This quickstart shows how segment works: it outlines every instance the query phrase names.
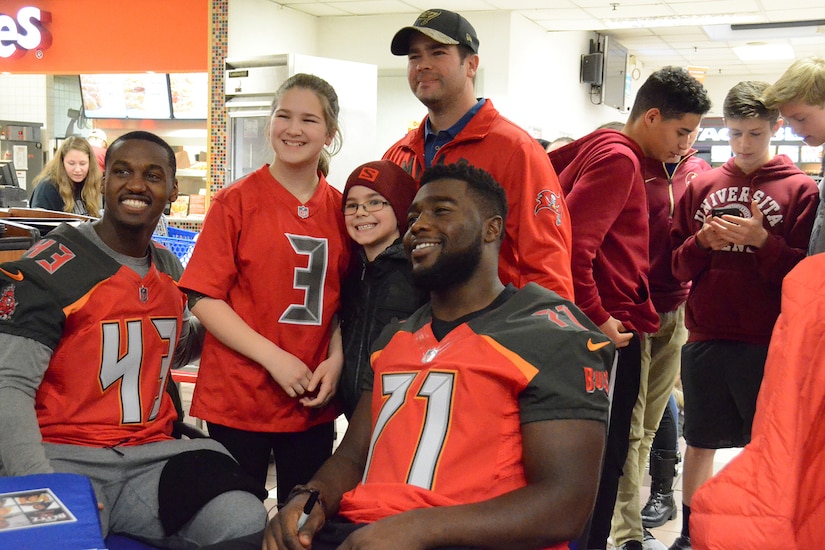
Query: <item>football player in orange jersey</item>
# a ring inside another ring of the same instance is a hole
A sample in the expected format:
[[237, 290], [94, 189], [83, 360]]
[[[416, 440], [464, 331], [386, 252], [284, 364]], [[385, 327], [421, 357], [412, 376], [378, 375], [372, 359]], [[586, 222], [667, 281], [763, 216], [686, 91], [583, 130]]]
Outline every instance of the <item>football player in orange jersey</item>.
[[[0, 291], [5, 296], [0, 317], [0, 475], [14, 476], [65, 471], [90, 477], [100, 507], [102, 534], [117, 533], [143, 540], [157, 547], [200, 547], [230, 541], [234, 548], [259, 548], [266, 514], [253, 483], [236, 482], [237, 465], [222, 446], [210, 439], [177, 440], [170, 435], [177, 413], [165, 387], [173, 362], [186, 362], [199, 354], [200, 331], [186, 310], [186, 298], [174, 282], [183, 268], [171, 252], [151, 244], [151, 235], [166, 204], [177, 196], [175, 152], [161, 138], [146, 132], [131, 132], [117, 139], [106, 152], [105, 211], [101, 219], [76, 226], [61, 225], [27, 251], [22, 259], [0, 265]], [[194, 490], [195, 484], [208, 476], [208, 491]]]
[[[265, 548], [366, 549], [564, 548], [583, 530], [595, 498], [604, 443], [608, 402], [606, 382], [615, 347], [573, 303], [531, 282], [521, 289], [501, 283], [498, 273], [498, 256], [508, 210], [504, 191], [487, 172], [461, 163], [435, 166], [423, 172], [420, 188], [408, 212], [409, 227], [403, 239], [416, 285], [430, 292], [431, 303], [414, 312], [407, 321], [390, 324], [376, 341], [371, 359], [373, 377], [367, 377], [362, 395], [341, 445], [307, 484], [296, 486], [266, 532]], [[317, 491], [319, 505], [306, 504]]]

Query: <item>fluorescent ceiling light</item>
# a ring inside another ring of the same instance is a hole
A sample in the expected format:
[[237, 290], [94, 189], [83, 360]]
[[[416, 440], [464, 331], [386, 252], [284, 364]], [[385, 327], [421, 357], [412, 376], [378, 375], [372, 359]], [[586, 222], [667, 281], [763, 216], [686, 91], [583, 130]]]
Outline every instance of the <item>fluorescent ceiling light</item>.
[[657, 16], [633, 18], [607, 18], [603, 20], [606, 29], [648, 28], [667, 27], [716, 25], [752, 22], [758, 18], [758, 14], [741, 13], [737, 14], [691, 15]]
[[814, 26], [807, 26], [791, 28], [787, 27], [773, 27], [761, 29], [757, 29], [749, 28], [754, 25], [704, 25], [703, 29], [705, 33], [711, 40], [716, 41], [735, 42], [760, 41], [776, 39], [797, 38], [816, 36], [821, 36], [820, 27]]
[[794, 59], [795, 55], [792, 47], [787, 44], [751, 44], [732, 48], [740, 60], [748, 62], [751, 61], [773, 61]]
[[816, 20], [802, 20], [792, 21], [770, 22], [755, 23], [747, 24], [735, 24], [731, 25], [732, 31], [776, 29], [781, 28], [787, 29], [791, 28], [816, 27], [825, 25], [825, 19], [820, 19]]

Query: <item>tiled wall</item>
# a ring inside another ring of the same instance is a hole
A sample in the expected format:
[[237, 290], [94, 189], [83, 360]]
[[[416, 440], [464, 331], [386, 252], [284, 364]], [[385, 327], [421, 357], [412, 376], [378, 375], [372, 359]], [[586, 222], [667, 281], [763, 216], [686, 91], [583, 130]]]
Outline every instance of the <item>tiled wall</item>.
[[[42, 123], [41, 139], [45, 149], [54, 137], [63, 138], [71, 120], [67, 113], [70, 108], [79, 110], [81, 106], [80, 88], [76, 76], [26, 75], [0, 75], [0, 119], [5, 120]], [[80, 127], [74, 126], [71, 133], [82, 131]]]
[[212, 38], [209, 69], [210, 83], [209, 142], [208, 146], [209, 166], [209, 196], [213, 195], [224, 186], [226, 177], [227, 157], [227, 115], [224, 95], [225, 83], [224, 62], [228, 49], [228, 6], [229, 0], [212, 0], [210, 18], [210, 34]]
[[[224, 76], [225, 60], [228, 49], [228, 0], [211, 0], [210, 11], [210, 35], [212, 39], [210, 47], [209, 72], [210, 104], [207, 126], [209, 130], [208, 143], [208, 186], [207, 201], [225, 185], [227, 160], [227, 117], [224, 94]], [[202, 221], [176, 220], [172, 218], [168, 222], [174, 227], [188, 230], [199, 231], [202, 226]]]
[[0, 119], [5, 120], [31, 122], [42, 122], [47, 120], [47, 75], [0, 75]]
[[[53, 85], [46, 92], [51, 94], [48, 103], [52, 108], [51, 118], [48, 123], [53, 130], [50, 134], [54, 137], [65, 137], [71, 119], [68, 114], [68, 109], [81, 110], [82, 106], [79, 83], [77, 75], [70, 76], [53, 76]], [[83, 130], [76, 123], [67, 135], [71, 135]], [[88, 130], [93, 126], [90, 122], [86, 122], [84, 128]]]

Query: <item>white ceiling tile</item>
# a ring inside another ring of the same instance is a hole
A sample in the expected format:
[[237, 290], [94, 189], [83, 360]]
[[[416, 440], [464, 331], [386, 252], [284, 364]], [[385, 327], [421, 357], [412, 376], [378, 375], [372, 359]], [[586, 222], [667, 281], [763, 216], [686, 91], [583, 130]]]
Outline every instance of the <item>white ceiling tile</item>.
[[414, 13], [418, 10], [413, 10], [401, 2], [394, 0], [364, 0], [360, 1], [346, 0], [338, 0], [334, 2], [329, 2], [336, 8], [342, 10], [352, 15], [382, 15], [400, 13]]
[[571, 0], [577, 5], [584, 8], [602, 8], [613, 9], [611, 5], [613, 3], [617, 4], [616, 11], [619, 11], [628, 7], [648, 5], [649, 6], [666, 4], [666, 2], [658, 2], [654, 0], [618, 0], [614, 2], [611, 0]]
[[613, 10], [608, 6], [603, 5], [585, 9], [591, 15], [603, 19], [618, 20], [636, 18], [664, 17], [675, 15], [672, 9], [664, 3], [657, 3], [656, 4], [622, 5], [619, 9]]
[[820, 20], [825, 20], [825, 5], [821, 5], [815, 8], [798, 8], [790, 4], [787, 8], [776, 7], [778, 8], [765, 11], [767, 21], [776, 22], [801, 21]]
[[505, 10], [513, 10], [518, 11], [527, 10], [542, 9], [550, 7], [555, 8], [577, 8], [576, 4], [569, 0], [552, 0], [552, 6], [549, 6], [548, 0], [487, 0], [487, 3], [498, 9]]
[[700, 14], [708, 15], [727, 14], [759, 13], [760, 9], [757, 3], [750, 0], [735, 0], [722, 2], [715, 0], [713, 1], [682, 3], [669, 3], [670, 8], [678, 15], [689, 16]]
[[535, 21], [549, 31], [553, 32], [566, 31], [588, 31], [596, 29], [595, 23], [599, 21], [592, 19], [569, 19], [561, 20], [556, 19], [552, 20]]
[[[759, 40], [769, 42], [782, 41], [791, 43], [798, 57], [825, 55], [825, 25], [816, 33], [816, 27], [799, 30], [761, 30], [750, 33], [740, 31], [730, 32], [718, 42], [711, 40], [704, 28], [695, 26], [619, 29], [607, 29], [603, 19], [643, 18], [652, 23], [655, 17], [685, 17], [700, 14], [715, 15], [728, 13], [745, 15], [753, 22], [777, 22], [825, 19], [825, 0], [616, 0], [615, 11], [611, 5], [611, 0], [450, 0], [448, 9], [467, 14], [477, 11], [515, 11], [549, 31], [572, 30], [591, 30], [612, 36], [627, 48], [639, 61], [648, 66], [668, 64], [684, 65], [689, 64], [708, 66], [712, 72], [746, 77], [750, 74], [763, 74], [767, 71], [782, 72], [788, 66], [786, 62], [744, 64], [729, 48], [750, 41]], [[433, 0], [278, 0], [279, 4], [319, 17], [331, 17], [348, 15], [413, 14], [433, 7]]]
[[293, 4], [289, 6], [291, 8], [313, 16], [321, 17], [328, 16], [336, 16], [351, 15], [348, 13], [333, 6], [334, 4], [327, 2], [313, 2], [309, 3]]

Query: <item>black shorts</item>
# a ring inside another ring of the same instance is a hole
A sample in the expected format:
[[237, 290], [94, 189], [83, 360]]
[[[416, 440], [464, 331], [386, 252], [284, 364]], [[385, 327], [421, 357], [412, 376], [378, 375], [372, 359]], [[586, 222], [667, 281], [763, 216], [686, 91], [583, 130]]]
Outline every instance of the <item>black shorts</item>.
[[763, 376], [768, 346], [731, 341], [715, 340], [686, 343], [682, 349], [681, 377], [684, 393], [684, 434], [686, 442], [693, 447], [710, 449], [742, 447], [750, 441], [752, 424], [759, 390]]

